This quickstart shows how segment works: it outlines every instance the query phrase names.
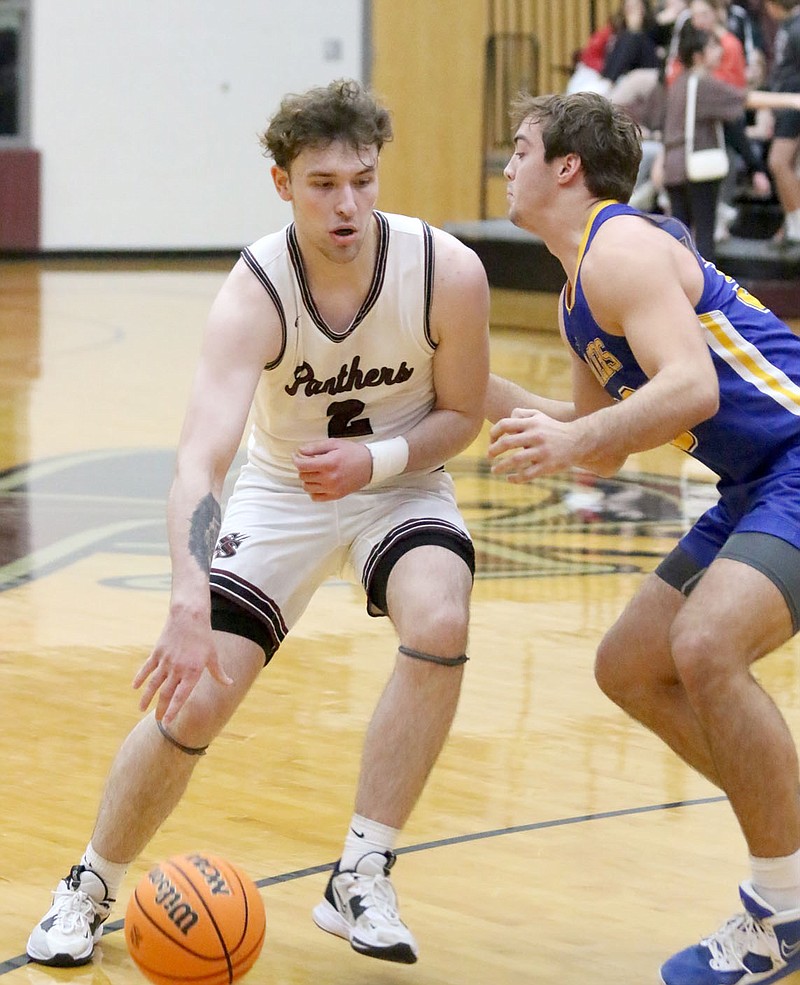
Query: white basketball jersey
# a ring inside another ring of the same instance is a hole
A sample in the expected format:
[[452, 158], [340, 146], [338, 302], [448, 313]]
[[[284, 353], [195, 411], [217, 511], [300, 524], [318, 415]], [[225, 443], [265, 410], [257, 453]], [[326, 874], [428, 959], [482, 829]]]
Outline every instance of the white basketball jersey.
[[278, 479], [300, 482], [290, 457], [299, 445], [328, 437], [347, 438], [363, 442], [404, 434], [430, 412], [435, 400], [432, 367], [434, 349], [429, 324], [434, 264], [433, 236], [429, 225], [418, 219], [375, 211], [378, 230], [376, 261], [370, 288], [350, 326], [339, 334], [328, 327], [317, 308], [307, 281], [293, 223], [278, 232], [264, 237], [242, 252], [243, 259], [268, 292], [280, 316], [284, 341], [277, 359], [265, 368], [255, 396], [248, 452], [250, 461]]

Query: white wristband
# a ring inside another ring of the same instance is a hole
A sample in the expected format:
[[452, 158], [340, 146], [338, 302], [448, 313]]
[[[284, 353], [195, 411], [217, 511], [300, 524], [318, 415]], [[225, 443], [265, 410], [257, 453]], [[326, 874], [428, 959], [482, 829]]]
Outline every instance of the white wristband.
[[372, 458], [372, 475], [368, 485], [372, 486], [386, 479], [404, 472], [408, 462], [409, 454], [409, 448], [407, 440], [401, 436], [365, 444]]

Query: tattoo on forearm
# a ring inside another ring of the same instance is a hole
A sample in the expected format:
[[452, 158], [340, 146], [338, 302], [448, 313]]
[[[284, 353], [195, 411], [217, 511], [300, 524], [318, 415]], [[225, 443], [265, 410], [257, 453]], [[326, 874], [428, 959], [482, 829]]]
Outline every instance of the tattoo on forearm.
[[198, 503], [192, 515], [189, 534], [189, 551], [204, 572], [209, 572], [221, 524], [221, 506], [210, 492]]

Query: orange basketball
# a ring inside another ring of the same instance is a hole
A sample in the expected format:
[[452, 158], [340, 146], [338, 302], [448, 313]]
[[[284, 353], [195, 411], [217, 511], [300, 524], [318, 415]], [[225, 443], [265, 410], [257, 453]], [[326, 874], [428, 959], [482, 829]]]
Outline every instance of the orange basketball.
[[241, 869], [216, 855], [205, 853], [192, 853], [173, 857], [160, 863], [140, 880], [129, 900], [125, 921], [125, 936], [129, 952], [142, 973], [156, 985], [178, 985], [186, 982], [201, 985], [230, 985], [248, 971], [259, 956], [265, 938], [265, 910], [258, 888]]

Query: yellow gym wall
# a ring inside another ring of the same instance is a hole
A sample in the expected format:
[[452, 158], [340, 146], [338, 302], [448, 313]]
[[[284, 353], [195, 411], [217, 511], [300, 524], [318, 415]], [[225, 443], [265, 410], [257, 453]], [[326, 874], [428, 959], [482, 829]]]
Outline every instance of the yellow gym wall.
[[[418, 215], [439, 226], [447, 222], [477, 219], [480, 215], [485, 47], [490, 30], [533, 34], [540, 41], [539, 93], [564, 91], [574, 52], [582, 47], [591, 32], [592, 12], [599, 27], [620, 4], [612, 0], [384, 0], [372, 0], [373, 88], [386, 101], [393, 114], [395, 139], [382, 154], [380, 206], [386, 210]], [[490, 182], [489, 215], [503, 214], [504, 198], [501, 177]]]

